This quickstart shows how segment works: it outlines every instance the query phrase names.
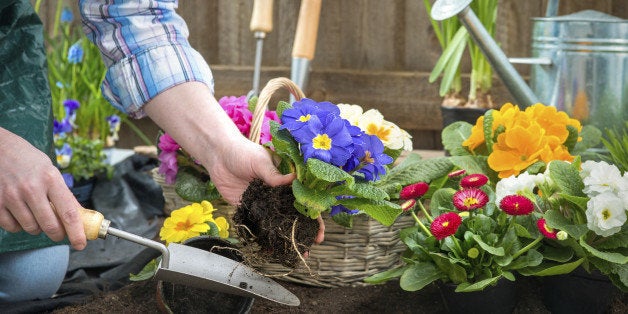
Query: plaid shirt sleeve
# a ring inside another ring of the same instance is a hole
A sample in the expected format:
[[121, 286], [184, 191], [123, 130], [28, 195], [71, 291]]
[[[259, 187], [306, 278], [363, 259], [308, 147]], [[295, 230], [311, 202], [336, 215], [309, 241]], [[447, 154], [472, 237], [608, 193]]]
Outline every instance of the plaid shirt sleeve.
[[213, 92], [213, 77], [210, 69], [203, 57], [191, 47], [187, 39], [189, 34], [186, 22], [174, 11], [178, 6], [178, 0], [156, 0], [146, 1], [124, 0], [79, 0], [79, 6], [82, 17], [84, 30], [88, 38], [99, 47], [107, 69], [106, 75], [101, 87], [104, 97], [115, 107], [135, 118], [146, 116], [141, 107], [164, 90], [185, 82], [196, 81], [205, 83]]

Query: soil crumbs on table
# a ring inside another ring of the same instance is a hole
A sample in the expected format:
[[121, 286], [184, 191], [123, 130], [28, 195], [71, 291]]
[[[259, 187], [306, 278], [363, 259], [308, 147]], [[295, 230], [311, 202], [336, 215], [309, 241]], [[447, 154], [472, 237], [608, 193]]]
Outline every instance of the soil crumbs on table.
[[[284, 282], [280, 283], [297, 296], [301, 300], [301, 305], [296, 307], [287, 306], [263, 299], [255, 299], [249, 313], [448, 313], [443, 304], [439, 290], [435, 285], [431, 285], [417, 292], [407, 292], [400, 289], [397, 281], [392, 281], [381, 285], [337, 288], [319, 288]], [[156, 299], [156, 284], [154, 280], [135, 282], [121, 289], [89, 298], [85, 304], [66, 307], [52, 312], [57, 313], [156, 313], [160, 311]], [[534, 278], [522, 278], [519, 287], [519, 301], [513, 313], [550, 313], [543, 305], [539, 295], [539, 286]], [[624, 293], [614, 299], [607, 313], [628, 313], [628, 296]]]

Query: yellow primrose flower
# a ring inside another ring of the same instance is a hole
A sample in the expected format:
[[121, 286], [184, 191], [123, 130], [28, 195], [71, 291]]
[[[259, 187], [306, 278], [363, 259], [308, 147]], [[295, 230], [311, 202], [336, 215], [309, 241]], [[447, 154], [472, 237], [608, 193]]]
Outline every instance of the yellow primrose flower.
[[210, 227], [206, 222], [212, 220], [212, 216], [211, 213], [205, 213], [202, 205], [198, 203], [194, 203], [173, 211], [170, 217], [164, 220], [164, 224], [160, 231], [160, 238], [168, 244], [173, 242], [178, 243], [182, 242], [190, 238], [198, 236], [203, 233], [206, 233]]
[[544, 137], [544, 130], [537, 124], [533, 124], [527, 129], [520, 126], [516, 126], [502, 133], [497, 137], [497, 141], [493, 146], [493, 151], [488, 158], [488, 163], [491, 168], [499, 173], [499, 178], [506, 178], [512, 175], [517, 175], [535, 162], [540, 160], [541, 154], [548, 154], [549, 147], [547, 141]]
[[218, 217], [213, 221], [218, 228], [219, 230], [219, 236], [222, 238], [228, 238], [229, 236], [229, 224], [225, 218], [223, 217]]

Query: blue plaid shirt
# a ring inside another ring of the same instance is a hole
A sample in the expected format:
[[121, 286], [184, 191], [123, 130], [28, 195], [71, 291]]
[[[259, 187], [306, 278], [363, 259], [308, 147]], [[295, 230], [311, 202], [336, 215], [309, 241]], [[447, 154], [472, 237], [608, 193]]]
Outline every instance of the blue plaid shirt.
[[203, 57], [191, 47], [187, 39], [189, 34], [186, 22], [174, 11], [178, 6], [178, 0], [79, 0], [79, 6], [83, 21], [83, 27], [87, 37], [99, 47], [104, 61], [108, 69], [102, 87], [103, 95], [112, 105], [135, 118], [146, 116], [141, 107], [166, 89], [185, 82], [196, 81], [205, 83], [213, 92], [213, 79], [211, 71]]

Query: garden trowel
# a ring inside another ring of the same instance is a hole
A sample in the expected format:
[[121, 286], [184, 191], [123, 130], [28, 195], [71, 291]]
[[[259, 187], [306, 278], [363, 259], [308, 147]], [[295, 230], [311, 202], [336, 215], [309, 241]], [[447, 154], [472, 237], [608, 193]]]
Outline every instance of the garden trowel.
[[279, 284], [272, 280], [259, 274], [254, 270], [240, 262], [200, 249], [176, 243], [171, 243], [167, 246], [161, 243], [130, 233], [110, 227], [110, 221], [105, 219], [101, 213], [93, 210], [81, 209], [81, 215], [87, 240], [104, 239], [108, 234], [161, 251], [162, 257], [154, 279], [225, 293], [251, 297], [259, 297], [290, 306], [298, 306], [301, 302], [296, 296]]

